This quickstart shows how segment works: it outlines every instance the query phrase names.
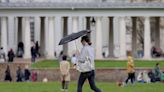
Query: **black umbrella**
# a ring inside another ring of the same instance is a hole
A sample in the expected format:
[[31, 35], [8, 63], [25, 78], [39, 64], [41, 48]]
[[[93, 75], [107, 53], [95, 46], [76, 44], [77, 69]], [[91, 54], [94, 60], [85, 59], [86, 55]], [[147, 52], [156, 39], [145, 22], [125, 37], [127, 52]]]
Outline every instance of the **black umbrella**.
[[62, 45], [74, 40], [77, 39], [82, 36], [86, 35], [92, 31], [89, 30], [83, 30], [76, 33], [73, 33], [69, 35], [66, 36], [60, 40], [59, 45]]

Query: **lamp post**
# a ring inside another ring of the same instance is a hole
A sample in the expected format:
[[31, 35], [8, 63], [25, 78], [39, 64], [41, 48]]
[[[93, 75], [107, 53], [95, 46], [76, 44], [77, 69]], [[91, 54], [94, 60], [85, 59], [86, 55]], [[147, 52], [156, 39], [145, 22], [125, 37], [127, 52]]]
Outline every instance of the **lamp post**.
[[94, 26], [95, 26], [95, 24], [96, 22], [94, 17], [92, 17], [91, 21], [91, 25]]

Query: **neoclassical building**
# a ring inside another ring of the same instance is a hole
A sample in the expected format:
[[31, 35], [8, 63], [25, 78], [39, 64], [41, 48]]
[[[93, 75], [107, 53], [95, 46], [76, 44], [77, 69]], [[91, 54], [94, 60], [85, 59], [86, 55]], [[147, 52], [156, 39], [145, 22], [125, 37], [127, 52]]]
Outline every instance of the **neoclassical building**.
[[[92, 42], [92, 44], [95, 49], [95, 55], [97, 59], [103, 58], [102, 54], [103, 52], [108, 53], [108, 56], [115, 57], [121, 59], [125, 59], [127, 50], [132, 50], [134, 56], [138, 50], [143, 50], [144, 54], [142, 58], [147, 59], [151, 59], [152, 37], [152, 31], [154, 35], [153, 43], [154, 41], [154, 45], [158, 47], [162, 47], [163, 45], [162, 33], [163, 31], [160, 25], [161, 25], [162, 18], [164, 15], [164, 3], [156, 2], [152, 2], [148, 3], [144, 2], [127, 2], [127, 0], [121, 0], [118, 2], [110, 2], [113, 0], [53, 0], [49, 0], [46, 2], [42, 2], [35, 0], [14, 0], [8, 1], [1, 0], [0, 7], [0, 46], [3, 47], [6, 53], [11, 47], [16, 53], [18, 43], [23, 41], [24, 45], [24, 58], [31, 58], [30, 49], [33, 43], [34, 42], [39, 41], [41, 55], [50, 58], [54, 58], [54, 53], [58, 54], [63, 50], [65, 54], [72, 55], [76, 49], [75, 43], [74, 41], [60, 47], [58, 44], [61, 38], [69, 34], [83, 30], [88, 29], [92, 30], [90, 35]], [[142, 18], [143, 24], [142, 23], [143, 31], [143, 42], [142, 47], [138, 45], [137, 35], [138, 31], [137, 28], [140, 27], [137, 22], [139, 17]], [[153, 26], [151, 22], [151, 18], [155, 18], [155, 27], [153, 32], [151, 26]], [[81, 48], [80, 40], [76, 41], [78, 48]], [[129, 30], [127, 25], [131, 25], [131, 32], [128, 34], [127, 30]]]

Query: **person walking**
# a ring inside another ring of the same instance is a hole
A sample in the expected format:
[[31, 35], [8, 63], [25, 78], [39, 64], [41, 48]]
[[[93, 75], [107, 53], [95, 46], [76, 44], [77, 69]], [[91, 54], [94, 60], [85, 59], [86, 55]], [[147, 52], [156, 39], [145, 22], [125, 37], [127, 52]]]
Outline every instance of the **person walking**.
[[164, 70], [161, 75], [161, 80], [164, 84]]
[[8, 62], [13, 62], [14, 60], [15, 55], [12, 49], [10, 49], [10, 51], [8, 53]]
[[22, 70], [20, 66], [18, 66], [18, 68], [16, 72], [17, 75], [15, 76], [17, 77], [16, 81], [18, 82], [22, 82], [23, 80], [23, 74]]
[[63, 59], [60, 63], [60, 67], [61, 77], [62, 87], [61, 91], [65, 91], [68, 92], [68, 87], [70, 79], [70, 73], [69, 72], [70, 68], [70, 64], [67, 60], [67, 56], [65, 55], [63, 55]]
[[31, 61], [34, 62], [35, 62], [36, 54], [36, 49], [34, 45], [31, 47]]
[[157, 62], [154, 69], [155, 81], [158, 82], [162, 79], [161, 78], [160, 65], [159, 62], [158, 64]]
[[30, 73], [29, 67], [30, 66], [26, 65], [24, 71], [24, 79], [25, 81], [29, 81], [30, 79], [31, 71]]
[[83, 47], [81, 51], [81, 53], [77, 53], [77, 58], [78, 60], [77, 65], [77, 69], [80, 73], [79, 80], [78, 78], [78, 83], [77, 92], [82, 92], [82, 88], [84, 83], [86, 79], [88, 79], [90, 86], [91, 89], [95, 92], [101, 92], [101, 90], [100, 89], [96, 87], [95, 82], [95, 70], [94, 55], [94, 50], [92, 46], [91, 47], [91, 43], [90, 40], [88, 36], [84, 36], [81, 38], [81, 42], [83, 46]]
[[24, 43], [23, 42], [19, 42], [18, 44], [17, 51], [17, 57], [21, 57], [22, 59], [24, 52]]
[[77, 59], [75, 54], [73, 54], [73, 56], [71, 58], [71, 63], [73, 64], [73, 68], [76, 68]]
[[128, 52], [128, 56], [127, 69], [128, 77], [125, 82], [127, 84], [130, 79], [131, 81], [131, 83], [134, 84], [135, 79], [135, 75], [134, 62], [130, 51]]
[[38, 42], [37, 40], [35, 44], [36, 52], [36, 56], [39, 57], [40, 57], [40, 55], [39, 51], [40, 47]]
[[8, 64], [5, 72], [5, 77], [4, 81], [10, 81], [11, 83], [12, 79], [10, 71], [10, 68]]

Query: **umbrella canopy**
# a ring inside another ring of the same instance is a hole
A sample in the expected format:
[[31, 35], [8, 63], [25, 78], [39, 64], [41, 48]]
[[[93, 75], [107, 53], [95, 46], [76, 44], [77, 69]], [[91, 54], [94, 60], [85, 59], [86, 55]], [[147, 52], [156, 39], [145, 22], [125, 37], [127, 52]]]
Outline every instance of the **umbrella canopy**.
[[76, 33], [73, 33], [69, 35], [66, 36], [60, 40], [59, 45], [62, 45], [72, 41], [79, 38], [80, 37], [85, 35], [91, 32], [90, 30], [83, 30]]

